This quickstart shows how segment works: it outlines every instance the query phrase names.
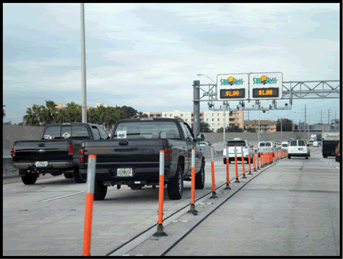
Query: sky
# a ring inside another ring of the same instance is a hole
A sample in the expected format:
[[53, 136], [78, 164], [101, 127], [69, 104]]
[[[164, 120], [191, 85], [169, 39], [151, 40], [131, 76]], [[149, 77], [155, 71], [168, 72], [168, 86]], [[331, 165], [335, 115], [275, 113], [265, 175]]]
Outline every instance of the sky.
[[[112, 106], [130, 106], [142, 112], [193, 111], [193, 80], [200, 80], [200, 84], [210, 84], [220, 74], [260, 72], [283, 72], [283, 81], [305, 81], [340, 80], [340, 19], [338, 3], [320, 4], [166, 4], [90, 4], [84, 3], [86, 59], [87, 105], [94, 107], [97, 102]], [[65, 105], [72, 102], [82, 105], [81, 39], [80, 4], [14, 4], [4, 3], [3, 8], [3, 103], [5, 107], [6, 116], [3, 121], [21, 122], [26, 110], [34, 104], [45, 105], [46, 99]], [[329, 111], [331, 118], [340, 117], [340, 99], [323, 99], [293, 100], [292, 110], [283, 111], [275, 110], [260, 114], [260, 118], [276, 120], [285, 116], [297, 122], [305, 120], [304, 112], [305, 104], [311, 124], [321, 122], [321, 111], [323, 121], [327, 123]], [[249, 119], [258, 119], [258, 111], [249, 112]], [[207, 102], [201, 102], [201, 111], [209, 111]], [[223, 101], [217, 101], [214, 108], [219, 108]], [[268, 106], [272, 101], [264, 101], [262, 106]], [[232, 102], [231, 107], [235, 107], [238, 102]], [[285, 103], [279, 100], [279, 107]], [[244, 118], [248, 119], [247, 111]], [[246, 108], [252, 105], [247, 103]]]

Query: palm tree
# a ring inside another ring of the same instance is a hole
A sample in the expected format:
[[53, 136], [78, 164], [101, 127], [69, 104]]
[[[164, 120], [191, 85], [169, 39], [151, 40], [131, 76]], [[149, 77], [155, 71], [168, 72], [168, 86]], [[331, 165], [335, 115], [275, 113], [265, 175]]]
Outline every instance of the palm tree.
[[68, 122], [81, 122], [82, 114], [82, 109], [81, 105], [79, 105], [73, 102], [67, 104], [65, 109], [66, 113], [66, 116], [65, 121]]
[[32, 109], [28, 107], [26, 112], [28, 114], [24, 116], [23, 119], [24, 120], [26, 125], [33, 126], [39, 126], [40, 124], [39, 120], [38, 113], [36, 113], [38, 109], [38, 106], [34, 104], [32, 108]]

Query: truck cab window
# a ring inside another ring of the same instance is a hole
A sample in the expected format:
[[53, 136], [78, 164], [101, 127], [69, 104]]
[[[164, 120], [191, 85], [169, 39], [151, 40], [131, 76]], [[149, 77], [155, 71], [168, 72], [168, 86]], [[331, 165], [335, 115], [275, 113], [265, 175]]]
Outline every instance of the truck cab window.
[[91, 127], [94, 138], [94, 140], [100, 140], [100, 134], [96, 126], [93, 126]]

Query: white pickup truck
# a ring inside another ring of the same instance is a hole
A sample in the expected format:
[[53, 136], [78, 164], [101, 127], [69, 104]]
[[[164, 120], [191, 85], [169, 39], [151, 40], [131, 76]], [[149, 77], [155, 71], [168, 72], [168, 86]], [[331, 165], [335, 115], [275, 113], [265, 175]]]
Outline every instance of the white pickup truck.
[[[253, 152], [252, 148], [253, 146], [248, 143], [248, 141], [236, 138], [232, 140], [227, 141], [226, 147], [227, 146], [228, 146], [229, 152], [229, 164], [230, 162], [235, 160], [235, 147], [234, 147], [236, 144], [237, 160], [238, 161], [242, 161], [242, 151], [241, 151], [243, 148], [243, 154], [245, 162], [248, 163], [248, 159], [249, 159], [248, 155], [250, 154], [250, 161], [252, 164], [253, 160]], [[224, 148], [223, 153], [223, 163], [226, 164], [226, 148]]]
[[289, 160], [292, 156], [295, 157], [305, 157], [307, 160], [309, 156], [310, 158], [310, 151], [308, 147], [308, 144], [304, 141], [306, 140], [291, 140], [289, 145], [288, 148], [288, 158]]

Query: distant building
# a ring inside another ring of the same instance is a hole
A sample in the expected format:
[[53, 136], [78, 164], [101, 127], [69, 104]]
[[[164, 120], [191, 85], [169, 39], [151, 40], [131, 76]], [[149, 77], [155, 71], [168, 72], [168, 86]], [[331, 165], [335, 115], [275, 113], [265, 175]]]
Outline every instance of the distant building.
[[[243, 128], [244, 122], [244, 115], [242, 110], [239, 111], [235, 112], [234, 111], [230, 117], [229, 112], [219, 111], [210, 111], [200, 112], [200, 122], [208, 123], [212, 131], [215, 132], [219, 129], [223, 127], [225, 122], [225, 127], [237, 125], [241, 128]], [[160, 118], [170, 118], [179, 117], [189, 124], [191, 128], [193, 124], [193, 112], [187, 111], [174, 110], [173, 112], [143, 112], [143, 114], [147, 114], [149, 117]], [[201, 127], [200, 130], [201, 132]]]
[[[260, 120], [260, 130], [263, 132], [267, 132], [269, 133], [276, 132], [276, 122], [271, 120]], [[259, 121], [257, 120], [245, 120], [244, 122], [244, 126], [248, 127], [246, 128], [252, 127], [250, 128], [255, 128], [257, 133]]]

